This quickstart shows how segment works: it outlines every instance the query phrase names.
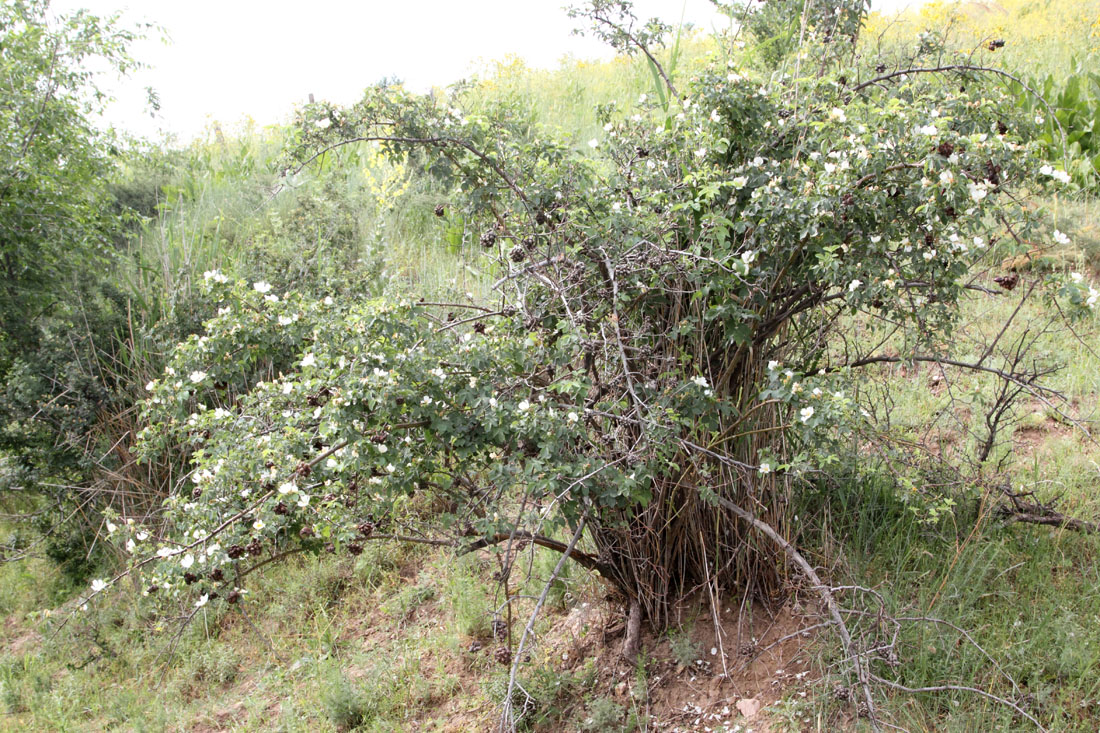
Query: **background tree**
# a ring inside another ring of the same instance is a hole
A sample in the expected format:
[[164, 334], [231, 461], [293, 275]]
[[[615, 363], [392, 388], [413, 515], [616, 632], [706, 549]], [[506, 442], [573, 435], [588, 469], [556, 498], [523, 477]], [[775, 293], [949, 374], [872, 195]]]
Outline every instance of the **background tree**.
[[[39, 497], [43, 481], [57, 485], [87, 485], [89, 457], [105, 447], [97, 444], [98, 429], [119, 392], [117, 348], [126, 327], [126, 301], [116, 283], [111, 283], [115, 240], [126, 218], [110, 189], [119, 158], [118, 142], [112, 132], [97, 129], [94, 119], [107, 100], [96, 84], [103, 74], [124, 74], [136, 66], [126, 50], [137, 34], [120, 26], [116, 17], [101, 18], [84, 11], [54, 17], [46, 0], [17, 0], [0, 5], [0, 269], [4, 280], [0, 293], [0, 448], [14, 459], [3, 473], [4, 488], [25, 489], [17, 497]], [[84, 505], [67, 492], [50, 491], [63, 517]], [[57, 537], [59, 557], [82, 556], [67, 547], [71, 539]]]

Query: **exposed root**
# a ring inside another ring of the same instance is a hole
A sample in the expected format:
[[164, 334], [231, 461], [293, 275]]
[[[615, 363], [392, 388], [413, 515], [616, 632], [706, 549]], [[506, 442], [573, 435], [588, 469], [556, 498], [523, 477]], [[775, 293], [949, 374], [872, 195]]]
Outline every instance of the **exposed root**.
[[630, 602], [624, 641], [621, 654], [624, 660], [632, 666], [636, 665], [638, 655], [640, 650], [641, 636], [642, 606], [636, 599]]

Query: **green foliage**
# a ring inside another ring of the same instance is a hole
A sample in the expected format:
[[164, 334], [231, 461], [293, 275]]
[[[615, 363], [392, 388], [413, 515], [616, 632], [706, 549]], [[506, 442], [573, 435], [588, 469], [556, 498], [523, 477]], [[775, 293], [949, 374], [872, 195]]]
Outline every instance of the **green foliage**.
[[586, 716], [581, 724], [581, 731], [614, 731], [622, 733], [635, 730], [634, 725], [625, 725], [623, 721], [627, 714], [626, 708], [610, 697], [596, 697], [588, 703], [585, 710]]
[[465, 637], [476, 638], [488, 638], [491, 632], [490, 619], [491, 597], [488, 589], [475, 572], [476, 567], [472, 561], [460, 559], [441, 569], [445, 574], [443, 596], [448, 608], [448, 614], [453, 621], [456, 631]]
[[[580, 702], [587, 691], [596, 684], [597, 672], [594, 661], [590, 659], [575, 670], [557, 670], [551, 665], [534, 665], [524, 670], [512, 697], [517, 730], [541, 730], [546, 726], [560, 726], [577, 715]], [[490, 679], [486, 685], [485, 695], [490, 699], [498, 701], [503, 699], [508, 689], [508, 674], [501, 674]]]
[[403, 588], [383, 609], [399, 623], [404, 622], [424, 604], [436, 598], [436, 589], [425, 583], [410, 584]]
[[1030, 88], [1040, 93], [1043, 99], [1037, 100], [1034, 94], [1017, 84], [1013, 87], [1017, 96], [1016, 103], [1036, 115], [1036, 119], [1043, 122], [1043, 130], [1039, 137], [1048, 159], [1065, 170], [1076, 182], [1085, 187], [1094, 187], [1100, 183], [1100, 131], [1097, 127], [1100, 116], [1100, 75], [1092, 70], [1094, 63], [1075, 61], [1073, 69], [1056, 75], [1050, 74], [1031, 83]]
[[376, 713], [372, 701], [363, 692], [359, 690], [342, 674], [332, 676], [322, 696], [322, 702], [327, 716], [340, 731], [353, 730], [372, 721]]
[[670, 631], [668, 636], [669, 644], [673, 658], [680, 666], [689, 667], [702, 658], [703, 646], [692, 639], [690, 631]]

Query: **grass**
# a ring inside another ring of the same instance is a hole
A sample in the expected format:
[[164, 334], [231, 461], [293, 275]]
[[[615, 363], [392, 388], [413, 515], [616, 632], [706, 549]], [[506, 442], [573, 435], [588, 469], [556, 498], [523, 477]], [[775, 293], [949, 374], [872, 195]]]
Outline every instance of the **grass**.
[[[847, 485], [829, 497], [829, 523], [834, 534], [846, 538], [843, 545], [851, 577], [881, 593], [888, 613], [899, 616], [939, 618], [967, 631], [1036, 702], [1044, 723], [1053, 730], [1093, 730], [1100, 713], [1097, 669], [1100, 664], [1100, 634], [1094, 621], [1100, 616], [1100, 576], [1095, 568], [1100, 539], [1042, 528], [1003, 527], [971, 508], [958, 513], [955, 522], [931, 528], [917, 519], [884, 487]], [[1015, 700], [1014, 687], [979, 650], [954, 629], [936, 622], [903, 622], [898, 646], [901, 663], [889, 674], [908, 687], [934, 686], [954, 682]], [[967, 692], [948, 692], [918, 696], [892, 696], [886, 706], [896, 723], [912, 730], [1019, 730], [1024, 723], [1007, 708]], [[837, 661], [833, 649], [821, 661]]]
[[[0, 610], [5, 621], [0, 634], [0, 731], [116, 729], [161, 730], [232, 729], [236, 730], [401, 731], [415, 721], [425, 730], [446, 730], [453, 715], [469, 721], [469, 729], [481, 729], [494, 714], [503, 667], [491, 656], [496, 646], [489, 623], [497, 592], [491, 559], [370, 542], [360, 558], [302, 557], [274, 567], [257, 580], [240, 612], [201, 612], [170, 654], [178, 629], [175, 616], [160, 616], [146, 599], [131, 591], [81, 613], [69, 605], [46, 613], [74, 591], [61, 576], [41, 562], [0, 564]], [[545, 658], [524, 669], [524, 681], [539, 701], [538, 720], [553, 721], [574, 708], [567, 691], [591, 687], [595, 672], [591, 662], [575, 674], [556, 672]], [[553, 565], [539, 551], [534, 568]], [[59, 620], [72, 611], [73, 619], [59, 631]], [[539, 634], [549, 629], [549, 618], [539, 621]], [[519, 602], [516, 612], [525, 613], [531, 602]]]

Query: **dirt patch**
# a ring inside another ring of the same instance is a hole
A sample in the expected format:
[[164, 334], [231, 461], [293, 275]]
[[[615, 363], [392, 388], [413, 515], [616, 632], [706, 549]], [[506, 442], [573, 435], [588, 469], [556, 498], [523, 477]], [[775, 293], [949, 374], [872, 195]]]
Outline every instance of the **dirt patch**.
[[1017, 455], [1027, 458], [1032, 456], [1043, 448], [1045, 444], [1054, 439], [1065, 439], [1080, 434], [1076, 427], [1050, 417], [1043, 418], [1040, 413], [1034, 413], [1032, 421], [1016, 429], [1013, 435], [1013, 445]]
[[33, 647], [39, 644], [43, 637], [35, 631], [24, 628], [18, 622], [15, 617], [10, 616], [5, 620], [4, 627], [2, 652], [1, 656], [6, 659], [22, 657]]
[[[656, 636], [651, 630], [644, 635], [643, 648], [647, 659], [648, 707], [651, 731], [756, 731], [762, 733], [775, 729], [766, 707], [789, 695], [807, 694], [805, 689], [815, 679], [806, 647], [814, 632], [807, 630], [820, 620], [813, 608], [792, 604], [770, 611], [759, 604], [742, 610], [735, 603], [721, 609], [717, 624], [706, 600], [687, 602], [680, 611], [682, 629]], [[625, 703], [630, 699], [636, 671], [621, 660], [622, 615], [605, 604], [581, 604], [557, 623], [545, 641], [553, 646], [552, 658], [560, 661], [560, 669], [573, 669], [590, 656], [595, 656], [602, 692]]]

